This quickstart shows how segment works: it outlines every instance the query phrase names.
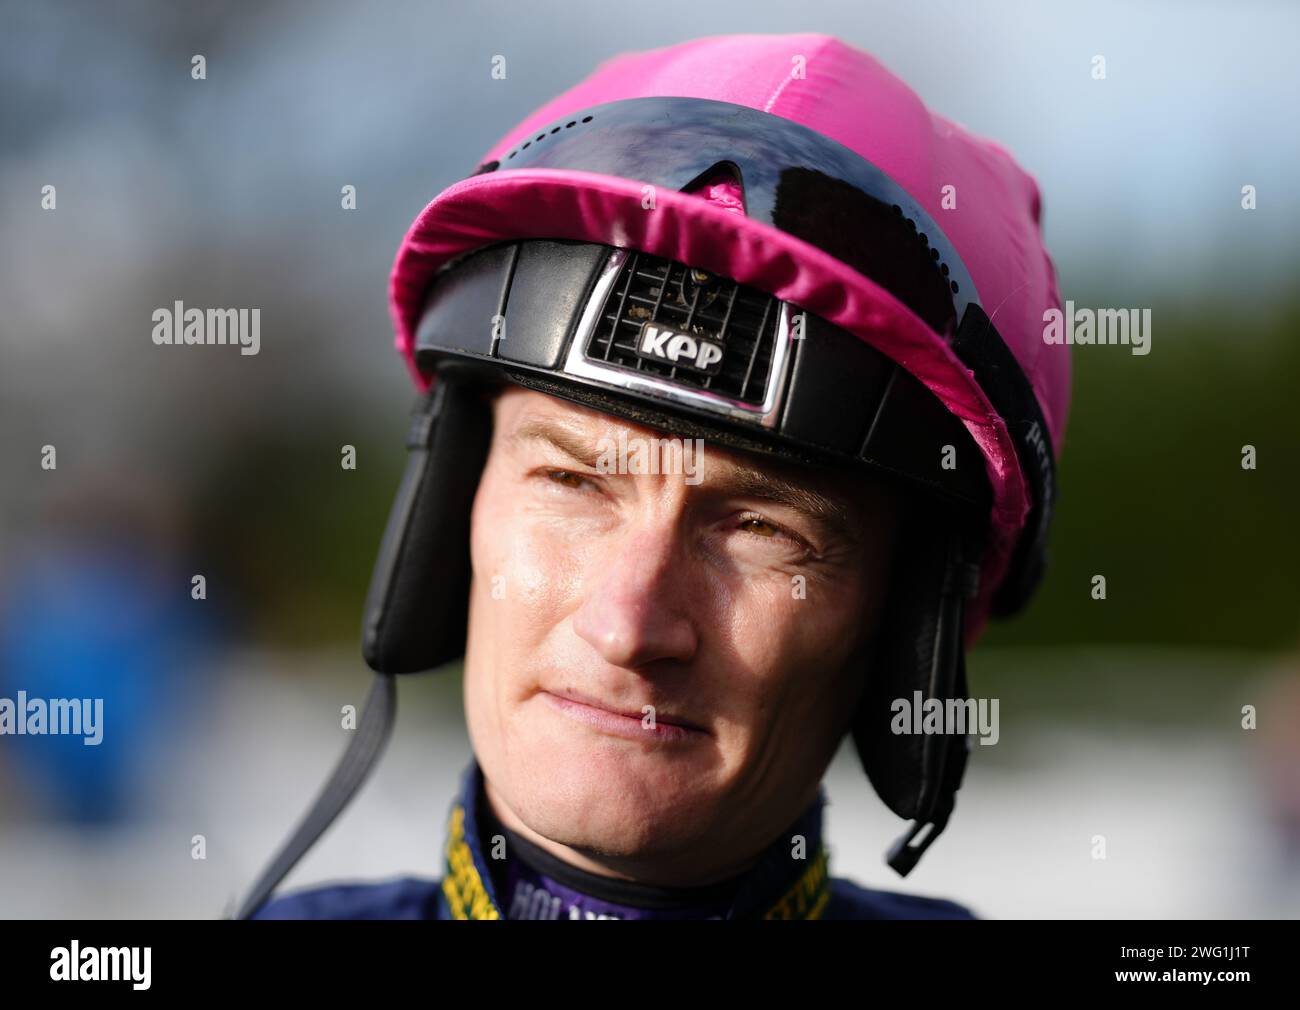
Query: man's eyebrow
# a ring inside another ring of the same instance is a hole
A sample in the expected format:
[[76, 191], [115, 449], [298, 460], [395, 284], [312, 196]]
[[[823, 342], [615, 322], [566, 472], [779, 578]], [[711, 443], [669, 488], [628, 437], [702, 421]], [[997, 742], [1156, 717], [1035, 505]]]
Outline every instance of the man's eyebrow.
[[792, 508], [820, 525], [825, 531], [852, 540], [858, 540], [858, 534], [846, 504], [810, 488], [797, 484], [777, 475], [747, 466], [727, 466], [718, 483], [707, 482], [725, 492], [756, 498]]
[[540, 441], [548, 444], [581, 463], [594, 468], [596, 464], [599, 454], [594, 443], [581, 435], [574, 429], [561, 423], [538, 418], [523, 421], [509, 436], [509, 441], [515, 444], [531, 441]]
[[[788, 507], [806, 516], [828, 533], [856, 542], [860, 536], [847, 505], [843, 502], [780, 476], [751, 466], [728, 463], [716, 480], [708, 479], [705, 485], [716, 492], [754, 498]], [[565, 423], [542, 418], [532, 418], [521, 423], [507, 438], [515, 444], [531, 441], [538, 441], [548, 444], [582, 464], [595, 468], [600, 454], [595, 443]]]

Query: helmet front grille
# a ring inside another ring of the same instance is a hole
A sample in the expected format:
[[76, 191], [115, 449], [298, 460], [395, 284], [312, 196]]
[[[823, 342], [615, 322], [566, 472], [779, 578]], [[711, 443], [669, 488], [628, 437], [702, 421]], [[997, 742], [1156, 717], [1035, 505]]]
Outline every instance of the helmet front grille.
[[[690, 268], [685, 264], [631, 250], [606, 298], [599, 319], [583, 351], [589, 360], [667, 380], [683, 387], [706, 391], [756, 407], [763, 403], [772, 363], [780, 301], [772, 296], [727, 278]], [[636, 344], [644, 322], [658, 323], [679, 332], [695, 334], [723, 346], [721, 369], [712, 376], [666, 362], [650, 360], [637, 354]]]

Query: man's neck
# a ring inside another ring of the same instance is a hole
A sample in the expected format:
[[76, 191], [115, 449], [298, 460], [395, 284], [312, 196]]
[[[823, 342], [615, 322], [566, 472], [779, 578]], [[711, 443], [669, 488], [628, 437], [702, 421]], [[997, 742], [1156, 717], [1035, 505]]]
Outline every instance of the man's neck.
[[[506, 840], [506, 860], [491, 862], [489, 869], [507, 919], [724, 919], [744, 883], [744, 871], [718, 883], [685, 887], [666, 887], [607, 872], [594, 872], [564, 857], [570, 853], [581, 855], [563, 845], [564, 855], [540, 846], [501, 822], [489, 795], [482, 805], [486, 837], [500, 832]], [[584, 857], [584, 861], [604, 869], [603, 864]]]
[[[462, 791], [449, 816], [443, 887], [452, 918], [555, 918], [792, 919], [819, 918], [830, 899], [829, 861], [822, 839], [824, 796], [820, 784], [810, 804], [757, 854], [739, 862], [731, 876], [717, 869], [694, 867], [689, 876], [661, 863], [644, 874], [628, 863], [613, 865], [599, 854], [564, 846], [542, 845], [492, 789], [475, 758], [462, 776]], [[697, 844], [694, 849], [717, 854], [724, 844]]]

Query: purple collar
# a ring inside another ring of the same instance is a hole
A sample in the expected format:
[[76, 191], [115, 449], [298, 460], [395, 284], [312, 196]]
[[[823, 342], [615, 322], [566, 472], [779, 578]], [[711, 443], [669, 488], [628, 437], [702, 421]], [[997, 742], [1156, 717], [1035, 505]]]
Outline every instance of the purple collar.
[[[803, 919], [820, 917], [829, 897], [828, 855], [822, 841], [822, 811], [827, 798], [822, 787], [808, 810], [774, 840], [750, 871], [732, 880], [700, 888], [664, 888], [601, 877], [572, 867], [497, 823], [484, 794], [482, 770], [474, 758], [462, 774], [460, 794], [452, 805], [448, 820], [442, 888], [451, 917], [489, 919], [615, 918], [620, 919]], [[486, 858], [494, 835], [504, 836], [508, 858], [496, 860]], [[797, 859], [792, 851], [791, 836], [801, 835], [805, 840]]]

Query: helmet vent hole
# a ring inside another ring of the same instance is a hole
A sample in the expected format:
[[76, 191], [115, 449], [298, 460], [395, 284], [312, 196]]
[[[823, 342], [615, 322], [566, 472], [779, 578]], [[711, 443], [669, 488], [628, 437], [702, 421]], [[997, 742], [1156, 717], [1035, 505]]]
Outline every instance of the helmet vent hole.
[[[510, 152], [503, 160], [510, 160], [522, 151], [527, 149], [534, 143], [539, 143], [549, 136], [555, 135], [563, 129], [570, 129], [579, 124], [577, 120], [571, 120], [561, 125], [557, 125], [538, 135], [533, 139], [524, 143]], [[594, 117], [589, 115], [581, 119], [581, 123], [587, 123], [592, 121]]]

